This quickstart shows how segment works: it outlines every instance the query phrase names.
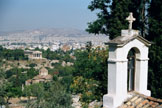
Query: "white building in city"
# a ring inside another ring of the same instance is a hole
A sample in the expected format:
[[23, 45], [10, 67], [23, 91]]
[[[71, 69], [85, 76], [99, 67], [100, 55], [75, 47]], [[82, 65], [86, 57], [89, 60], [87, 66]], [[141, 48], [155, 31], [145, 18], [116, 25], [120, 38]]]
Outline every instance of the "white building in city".
[[54, 43], [51, 47], [50, 49], [53, 51], [55, 51], [59, 49], [60, 47], [60, 43]]
[[42, 52], [38, 51], [32, 51], [26, 50], [25, 52], [24, 50], [25, 55], [27, 55], [29, 59], [42, 59]]

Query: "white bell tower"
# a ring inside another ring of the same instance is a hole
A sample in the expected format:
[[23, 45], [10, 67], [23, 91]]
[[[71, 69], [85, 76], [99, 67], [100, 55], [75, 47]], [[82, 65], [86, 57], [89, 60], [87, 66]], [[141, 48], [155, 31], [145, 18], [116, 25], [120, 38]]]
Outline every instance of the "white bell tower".
[[108, 94], [104, 95], [103, 100], [103, 104], [104, 108], [116, 108], [121, 105], [128, 96], [129, 92], [134, 91], [138, 92], [145, 95], [150, 96], [151, 92], [147, 90], [148, 66], [148, 59], [149, 61], [148, 54], [148, 48], [151, 44], [151, 43], [139, 35], [139, 31], [137, 30], [133, 30], [132, 28], [132, 24], [135, 19], [132, 13], [130, 13], [130, 14], [126, 19], [129, 23], [129, 29], [127, 30], [122, 30], [121, 32], [121, 36], [115, 38], [107, 43], [109, 45], [109, 49], [108, 68]]

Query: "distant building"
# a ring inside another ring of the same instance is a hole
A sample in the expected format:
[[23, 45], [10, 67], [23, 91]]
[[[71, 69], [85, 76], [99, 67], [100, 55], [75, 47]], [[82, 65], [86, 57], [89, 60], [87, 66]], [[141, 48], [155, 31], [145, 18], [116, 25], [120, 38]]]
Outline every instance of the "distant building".
[[29, 59], [42, 59], [42, 52], [38, 51], [32, 51], [26, 50], [25, 52], [24, 50], [25, 55], [27, 55]]
[[30, 79], [25, 82], [25, 85], [29, 85], [42, 82], [47, 82], [52, 80], [52, 75], [50, 75], [48, 74], [48, 70], [46, 68], [42, 68], [39, 73], [40, 74], [34, 77], [35, 78]]
[[42, 46], [44, 47], [41, 49], [46, 50], [50, 47], [46, 46]]
[[66, 66], [70, 66], [74, 65], [74, 63], [68, 62], [66, 63], [64, 60], [61, 65], [64, 67]]
[[66, 66], [66, 62], [64, 60], [61, 65], [64, 67]]
[[55, 51], [59, 49], [60, 47], [60, 43], [54, 43], [51, 47], [50, 49], [53, 51]]
[[52, 60], [51, 63], [59, 63], [59, 60]]
[[61, 49], [65, 52], [66, 52], [72, 49], [72, 46], [68, 45], [63, 45]]
[[75, 64], [74, 63], [68, 62], [66, 64], [67, 66], [71, 66]]
[[73, 43], [73, 50], [80, 49], [81, 49], [81, 45], [78, 43]]

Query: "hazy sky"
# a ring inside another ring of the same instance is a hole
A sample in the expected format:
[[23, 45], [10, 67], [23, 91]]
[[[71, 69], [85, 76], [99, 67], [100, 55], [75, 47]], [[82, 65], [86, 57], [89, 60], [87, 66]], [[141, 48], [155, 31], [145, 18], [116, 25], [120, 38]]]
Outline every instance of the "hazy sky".
[[96, 19], [96, 14], [91, 12], [87, 8], [91, 1], [92, 0], [0, 0], [0, 31], [10, 31], [27, 29], [52, 28], [73, 28], [85, 30], [87, 26], [87, 22], [92, 21]]

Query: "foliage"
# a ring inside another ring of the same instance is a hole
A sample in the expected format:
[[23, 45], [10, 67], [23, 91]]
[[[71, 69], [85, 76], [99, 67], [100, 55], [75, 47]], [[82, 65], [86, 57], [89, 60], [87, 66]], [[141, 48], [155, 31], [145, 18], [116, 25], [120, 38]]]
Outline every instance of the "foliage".
[[20, 88], [16, 88], [12, 86], [14, 85], [12, 83], [7, 81], [7, 80], [4, 79], [2, 83], [2, 78], [1, 80], [0, 83], [1, 81], [0, 86], [0, 105], [8, 105], [9, 103], [9, 99], [12, 97], [20, 96], [21, 94], [21, 89]]
[[24, 55], [24, 51], [20, 49], [18, 49], [12, 50], [4, 48], [1, 46], [0, 47], [0, 58], [2, 58], [8, 60], [27, 60], [28, 59], [27, 56]]
[[14, 83], [14, 85], [18, 86], [22, 86], [22, 84], [24, 84], [26, 80], [30, 79], [37, 75], [38, 75], [38, 71], [33, 68], [28, 69], [18, 68], [13, 68], [11, 69], [6, 71], [6, 79], [7, 79], [13, 83]]
[[92, 48], [92, 42], [90, 41], [86, 43], [86, 48], [89, 53]]
[[[107, 91], [107, 54], [107, 50], [101, 50], [97, 49], [93, 50], [93, 49], [88, 50], [88, 49], [84, 51], [78, 51], [75, 53], [76, 59], [76, 60], [74, 63], [74, 73], [73, 71], [74, 80], [71, 86], [71, 88], [74, 88], [74, 90], [71, 90], [75, 93], [81, 93], [83, 94], [82, 101], [86, 102], [90, 102], [91, 100], [98, 99], [100, 100], [102, 97]], [[89, 88], [86, 89], [85, 85], [87, 84], [93, 91], [92, 95], [89, 90]], [[95, 83], [98, 85], [96, 86], [92, 85]], [[93, 87], [94, 89], [94, 90], [92, 89]]]
[[162, 39], [162, 7], [162, 1], [160, 0], [151, 0], [151, 3], [149, 9], [149, 34], [146, 38], [151, 41], [153, 41], [153, 43], [150, 49], [149, 59], [150, 57], [149, 66], [149, 80], [148, 85], [149, 83], [149, 89], [151, 89], [152, 96], [159, 98], [162, 98], [162, 43], [161, 45]]
[[[43, 108], [54, 108], [52, 107], [59, 108], [71, 108], [71, 101], [70, 90], [69, 92], [71, 81], [72, 83], [73, 75], [72, 77], [73, 67], [71, 66], [67, 66], [63, 67], [60, 63], [56, 64], [54, 64], [55, 69], [49, 69], [49, 70], [52, 75], [54, 74], [54, 78], [53, 78], [55, 82], [44, 83], [34, 84], [30, 86], [26, 86], [22, 94], [22, 85], [24, 85], [26, 80], [30, 79], [37, 75], [38, 75], [38, 70], [34, 70], [36, 69], [32, 68], [38, 64], [31, 63], [29, 66], [31, 67], [30, 69], [26, 69], [20, 68], [15, 67], [9, 70], [2, 72], [0, 70], [0, 83], [2, 80], [2, 76], [4, 80], [2, 84], [0, 84], [0, 105], [7, 105], [10, 98], [18, 97], [23, 96], [27, 96], [29, 99], [29, 106], [27, 107], [32, 107], [32, 108], [36, 107]], [[64, 61], [68, 62], [72, 61], [71, 57], [70, 56], [70, 52], [65, 53], [60, 51], [61, 52], [53, 52], [49, 50], [48, 50], [44, 52], [47, 58], [52, 60], [56, 58], [52, 58], [53, 54], [55, 54], [61, 59], [58, 61]], [[1, 47], [0, 46], [1, 51], [4, 50], [0, 54], [6, 53], [6, 51], [10, 51], [8, 52], [11, 53], [10, 50], [5, 49]], [[5, 54], [6, 59], [9, 60], [15, 60], [14, 57], [13, 59], [11, 55], [11, 59], [8, 55], [6, 56]], [[37, 97], [37, 99], [35, 100], [31, 100], [30, 97], [31, 96]], [[0, 55], [0, 62], [1, 62], [3, 66], [3, 61], [4, 57], [2, 57], [2, 59]], [[21, 57], [19, 55], [20, 58], [16, 59], [17, 60], [20, 60]], [[58, 71], [58, 73], [55, 72]]]
[[64, 52], [61, 50], [52, 51], [49, 49], [45, 50], [36, 48], [38, 49], [35, 49], [43, 52], [42, 53], [43, 57], [48, 59], [51, 60], [59, 60], [61, 63], [62, 61], [69, 62], [73, 62], [74, 61], [70, 56], [71, 51]]
[[38, 70], [33, 69], [35, 68], [31, 68], [26, 70], [27, 74], [25, 75], [27, 75], [27, 79], [30, 79], [39, 74]]
[[74, 68], [71, 66], [64, 66], [66, 67], [61, 67], [59, 70], [59, 75], [61, 76], [65, 76], [72, 75]]
[[1, 95], [0, 98], [0, 107], [2, 107], [2, 105], [5, 105], [5, 100]]
[[3, 96], [7, 101], [6, 103], [8, 103], [8, 101], [10, 98], [15, 97], [19, 97], [23, 95], [22, 92], [22, 85], [24, 85], [26, 80], [33, 78], [34, 76], [38, 74], [38, 70], [37, 72], [34, 68], [28, 69], [16, 68], [12, 68], [14, 69], [11, 69], [5, 72], [5, 80], [3, 92], [4, 92]]
[[5, 86], [6, 82], [5, 78], [5, 74], [4, 70], [0, 69], [0, 106], [7, 104], [6, 103], [5, 98], [5, 94], [4, 96], [5, 92]]
[[32, 63], [28, 65], [32, 68], [33, 68], [37, 66], [37, 64], [33, 63]]
[[2, 69], [0, 69], [0, 80], [6, 79], [5, 78], [6, 75], [4, 70]]
[[95, 80], [91, 79], [87, 79], [82, 76], [76, 76], [75, 78], [74, 76], [73, 82], [70, 87], [72, 92], [77, 93], [77, 94], [81, 93], [81, 101], [84, 103], [89, 103], [97, 98], [97, 97], [98, 96], [94, 95], [99, 84], [99, 82]]
[[146, 31], [146, 23], [145, 8], [149, 0], [111, 0], [93, 0], [89, 6], [88, 8], [92, 11], [97, 10], [101, 10], [97, 14], [98, 19], [96, 21], [88, 23], [88, 29], [86, 29], [89, 33], [100, 34], [98, 33], [109, 35], [109, 38], [112, 39], [120, 35], [120, 33], [121, 29], [125, 29], [129, 27], [126, 25], [128, 25], [126, 20], [125, 19], [128, 15], [129, 12], [133, 12], [136, 19], [136, 21], [134, 24], [134, 28], [136, 29], [138, 28], [141, 32], [142, 35], [145, 35]]
[[0, 67], [4, 66], [2, 65], [5, 64], [5, 61], [2, 60], [2, 58], [0, 58]]
[[40, 97], [41, 98], [43, 94], [42, 93], [44, 90], [43, 84], [41, 83], [36, 83], [38, 84], [33, 84], [29, 86], [26, 86], [24, 90], [25, 95], [28, 97], [32, 96], [35, 97]]
[[19, 88], [15, 88], [13, 87], [13, 83], [10, 82], [5, 79], [6, 74], [5, 76], [5, 71], [1, 69], [0, 72], [0, 105], [2, 106], [3, 105], [7, 105], [8, 103], [8, 101], [11, 97], [15, 97], [17, 94], [17, 97], [20, 93], [21, 95], [21, 92]]
[[69, 91], [71, 83], [72, 83], [73, 77], [73, 73], [74, 69], [73, 66], [66, 66], [64, 67], [60, 67], [59, 72], [59, 77], [63, 78], [60, 80], [60, 81], [63, 86], [68, 90], [66, 91]]
[[16, 97], [20, 97], [22, 94], [21, 87], [15, 87], [15, 84], [14, 86], [12, 82], [8, 82], [6, 85], [5, 94], [7, 98], [8, 101], [10, 98]]
[[108, 20], [110, 17], [110, 12], [108, 11], [110, 8], [110, 2], [112, 1], [108, 0], [94, 0], [90, 3], [92, 4], [87, 7], [92, 11], [97, 10], [97, 9], [101, 11], [98, 13], [97, 14], [98, 19], [97, 20], [93, 22], [89, 22], [88, 25], [88, 29], [85, 29], [90, 33], [98, 34], [100, 33], [108, 35], [107, 27], [108, 29], [109, 27]]
[[63, 66], [59, 63], [55, 63], [54, 66], [54, 68], [52, 69], [48, 69], [50, 74], [53, 75], [54, 75], [54, 79], [58, 79], [61, 78], [60, 83], [61, 81], [61, 83], [67, 90], [68, 91], [69, 91], [71, 82], [72, 82], [73, 77], [72, 74], [73, 76], [74, 67], [72, 66]]
[[71, 99], [70, 95], [66, 92], [65, 88], [58, 82], [47, 82], [49, 83], [45, 83], [35, 84], [25, 87], [24, 93], [28, 96], [33, 96], [38, 97], [34, 100], [32, 100], [28, 102], [27, 108], [71, 108]]

